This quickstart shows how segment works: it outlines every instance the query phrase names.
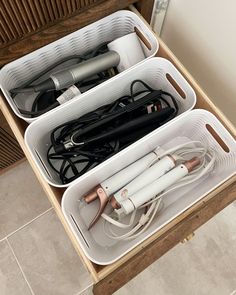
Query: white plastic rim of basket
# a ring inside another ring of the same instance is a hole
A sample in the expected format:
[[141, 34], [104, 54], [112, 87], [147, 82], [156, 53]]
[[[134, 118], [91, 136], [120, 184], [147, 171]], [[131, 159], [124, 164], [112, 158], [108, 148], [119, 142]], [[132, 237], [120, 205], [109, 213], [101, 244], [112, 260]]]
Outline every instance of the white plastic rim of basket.
[[[193, 110], [183, 115], [162, 128], [154, 131], [134, 144], [113, 157], [109, 163], [86, 177], [78, 180], [74, 183], [64, 192], [62, 200], [62, 211], [73, 233], [84, 252], [87, 257], [96, 264], [105, 265], [113, 263], [151, 236], [192, 206], [228, 179], [236, 175], [236, 141], [214, 115], [207, 111], [199, 109]], [[167, 148], [173, 147], [174, 142], [173, 139], [177, 136], [180, 140], [200, 140], [215, 150], [217, 155], [216, 165], [214, 171], [207, 177], [195, 184], [191, 184], [187, 188], [172, 192], [168, 195], [167, 199], [163, 199], [166, 205], [159, 216], [147, 231], [135, 239], [130, 241], [112, 241], [103, 234], [101, 218], [91, 231], [88, 231], [87, 227], [98, 208], [98, 203], [92, 203], [86, 206], [86, 214], [79, 210], [80, 203], [79, 199], [95, 186], [113, 174], [149, 152], [157, 146], [163, 146]]]
[[[137, 35], [138, 35], [145, 54], [147, 59], [154, 56], [157, 52], [159, 48], [159, 44], [157, 39], [153, 32], [149, 28], [135, 13], [127, 10], [121, 10], [91, 24], [83, 28], [45, 46], [26, 55], [6, 65], [0, 70], [0, 87], [9, 104], [16, 115], [27, 122], [30, 123], [36, 120], [43, 115], [33, 118], [28, 118], [20, 113], [9, 92], [9, 90], [19, 86], [36, 74], [41, 71], [50, 64], [54, 63], [62, 58], [76, 54], [82, 54], [91, 50], [100, 44], [113, 40], [119, 37], [123, 36], [136, 30]], [[26, 97], [22, 96], [22, 103], [27, 100], [27, 94]], [[32, 104], [32, 100], [24, 103]], [[140, 38], [141, 38], [145, 41], [143, 42]], [[62, 105], [57, 108], [63, 107]]]
[[[50, 184], [57, 187], [66, 187], [71, 184], [61, 184], [59, 177], [47, 162], [46, 151], [50, 143], [50, 132], [59, 125], [65, 122], [79, 117], [86, 113], [91, 111], [102, 105], [113, 101], [130, 92], [130, 85], [133, 80], [139, 79], [143, 80], [155, 89], [161, 89], [170, 93], [176, 98], [179, 106], [179, 115], [190, 110], [195, 106], [196, 100], [196, 96], [194, 91], [188, 83], [172, 63], [165, 59], [156, 57], [148, 60], [136, 66], [107, 81], [81, 96], [79, 100], [71, 100], [61, 108], [57, 108], [46, 114], [31, 124], [27, 129], [25, 133], [25, 142], [33, 158], [45, 180]], [[170, 81], [169, 76], [172, 78], [181, 90], [179, 93]], [[80, 177], [84, 177], [92, 171], [98, 169], [97, 166]], [[105, 165], [109, 159], [99, 165]], [[112, 92], [108, 91], [112, 88]], [[167, 101], [170, 98], [166, 97]]]

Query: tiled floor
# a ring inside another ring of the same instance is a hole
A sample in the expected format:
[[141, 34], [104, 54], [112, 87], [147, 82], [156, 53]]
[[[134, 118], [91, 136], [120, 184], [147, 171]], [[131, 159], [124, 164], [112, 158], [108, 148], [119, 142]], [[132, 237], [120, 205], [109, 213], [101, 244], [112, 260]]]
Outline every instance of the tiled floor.
[[77, 295], [89, 287], [92, 283], [90, 276], [82, 264], [55, 213], [40, 186], [27, 162], [23, 162], [22, 164], [0, 176], [0, 285], [0, 295]]
[[234, 291], [236, 292], [236, 202], [224, 210], [196, 232], [196, 236], [187, 243], [178, 245], [157, 261], [116, 293], [116, 295], [141, 294], [150, 295], [156, 294], [157, 295], [229, 295]]
[[[41, 189], [29, 165], [25, 162], [0, 176], [0, 295], [92, 295], [92, 280], [79, 259], [45, 195]], [[188, 243], [179, 245], [169, 252], [122, 288], [114, 294], [118, 295], [134, 294], [139, 295], [222, 295], [229, 295], [236, 290], [236, 203], [233, 203], [196, 232], [196, 236]]]

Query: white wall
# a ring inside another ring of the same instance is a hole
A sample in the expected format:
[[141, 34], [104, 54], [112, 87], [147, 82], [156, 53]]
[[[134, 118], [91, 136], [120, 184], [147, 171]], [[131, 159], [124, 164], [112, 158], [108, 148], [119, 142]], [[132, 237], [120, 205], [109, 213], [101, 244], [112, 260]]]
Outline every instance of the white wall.
[[162, 38], [190, 72], [210, 97], [232, 122], [236, 125], [236, 0], [170, 0], [168, 9], [161, 35]]

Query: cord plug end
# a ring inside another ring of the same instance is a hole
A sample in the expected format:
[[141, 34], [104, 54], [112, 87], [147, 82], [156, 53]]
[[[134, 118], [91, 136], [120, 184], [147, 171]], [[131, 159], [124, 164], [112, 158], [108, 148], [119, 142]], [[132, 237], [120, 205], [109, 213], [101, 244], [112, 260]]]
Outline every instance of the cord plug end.
[[65, 150], [64, 145], [62, 144], [58, 144], [60, 145], [55, 145], [54, 148], [55, 153], [59, 154], [64, 152]]
[[126, 215], [123, 210], [122, 208], [118, 209], [115, 209], [110, 215], [111, 218], [117, 221], [119, 221], [125, 217]]

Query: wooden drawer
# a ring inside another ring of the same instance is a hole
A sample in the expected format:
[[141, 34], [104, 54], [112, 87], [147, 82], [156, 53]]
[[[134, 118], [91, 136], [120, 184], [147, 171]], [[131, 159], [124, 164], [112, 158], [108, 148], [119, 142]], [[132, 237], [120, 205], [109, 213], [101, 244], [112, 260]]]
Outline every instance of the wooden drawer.
[[[59, 189], [52, 187], [46, 183], [40, 174], [25, 145], [23, 137], [27, 124], [15, 116], [7, 104], [1, 92], [0, 103], [1, 109], [13, 131], [28, 160], [54, 208], [77, 252], [93, 277], [95, 283], [94, 290], [94, 294], [111, 294], [160, 257], [174, 246], [185, 238], [195, 230], [229, 204], [236, 199], [236, 176], [230, 179], [189, 209], [168, 224], [163, 228], [134, 249], [118, 261], [108, 266], [102, 266], [94, 264], [85, 256], [63, 216], [60, 203], [64, 189]], [[178, 60], [164, 43], [163, 41], [158, 38], [160, 43], [159, 56], [169, 59], [182, 73], [192, 86], [197, 95], [197, 103], [196, 108], [202, 108], [210, 111], [215, 114], [232, 135], [236, 139], [236, 131], [233, 126], [222, 113], [213, 103], [197, 83]], [[128, 8], [139, 14], [137, 10], [132, 6]]]
[[1, 111], [0, 112], [0, 174], [4, 172], [8, 169], [14, 165], [14, 166], [23, 159], [24, 159], [24, 155], [14, 136]]

